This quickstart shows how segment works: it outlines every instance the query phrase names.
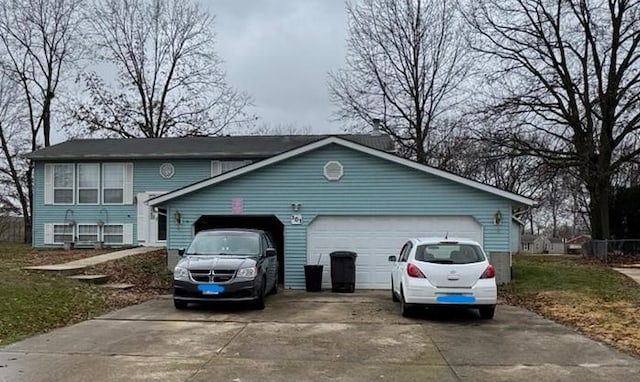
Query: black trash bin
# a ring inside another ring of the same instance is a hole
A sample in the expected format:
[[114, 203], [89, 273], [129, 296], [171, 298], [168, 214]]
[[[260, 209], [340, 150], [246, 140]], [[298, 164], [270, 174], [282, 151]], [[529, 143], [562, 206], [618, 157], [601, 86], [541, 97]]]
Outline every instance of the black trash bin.
[[337, 251], [330, 254], [331, 260], [331, 273], [332, 291], [334, 292], [353, 293], [355, 289], [356, 269], [356, 265], [355, 264], [357, 255], [355, 252], [345, 251]]
[[323, 265], [304, 265], [305, 279], [306, 292], [321, 292], [323, 269]]

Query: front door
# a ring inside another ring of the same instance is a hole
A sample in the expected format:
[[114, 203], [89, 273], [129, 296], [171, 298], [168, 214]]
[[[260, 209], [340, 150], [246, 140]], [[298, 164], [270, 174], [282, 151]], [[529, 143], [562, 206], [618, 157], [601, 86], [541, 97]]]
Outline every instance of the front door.
[[162, 246], [166, 245], [167, 233], [167, 210], [164, 208], [154, 208], [149, 206], [146, 202], [152, 198], [163, 194], [167, 192], [145, 192], [137, 194], [138, 206], [138, 244], [148, 246]]

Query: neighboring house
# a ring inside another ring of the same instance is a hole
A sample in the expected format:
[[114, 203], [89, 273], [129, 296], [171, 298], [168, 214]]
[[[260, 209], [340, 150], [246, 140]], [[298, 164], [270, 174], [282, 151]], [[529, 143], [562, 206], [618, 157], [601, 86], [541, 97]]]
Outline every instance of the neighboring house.
[[337, 250], [356, 251], [356, 288], [388, 289], [389, 285], [389, 255], [395, 255], [408, 238], [418, 236], [465, 236], [479, 241], [487, 252], [510, 253], [512, 211], [534, 205], [533, 200], [393, 155], [391, 141], [386, 136], [339, 136], [239, 137], [71, 141], [34, 152], [28, 156], [35, 161], [34, 246], [60, 245], [67, 240], [103, 240], [107, 244], [166, 245], [172, 259], [180, 248], [186, 247], [197, 230], [219, 227], [248, 227], [266, 229], [274, 237], [281, 265], [280, 278], [286, 288], [304, 288], [304, 264], [319, 262], [326, 265], [324, 283], [329, 282], [330, 253]]
[[537, 253], [533, 251], [535, 251], [535, 247], [534, 242], [536, 238], [536, 236], [532, 234], [528, 234], [524, 233], [521, 237], [521, 252], [526, 253]]
[[547, 248], [547, 252], [545, 253], [556, 254], [565, 254], [565, 238], [551, 237], [549, 239], [549, 245]]
[[564, 254], [565, 250], [564, 238], [551, 238], [544, 235], [540, 235], [522, 234], [522, 253], [541, 254]]
[[566, 250], [567, 254], [583, 254], [583, 245], [591, 240], [591, 235], [579, 235], [566, 241]]

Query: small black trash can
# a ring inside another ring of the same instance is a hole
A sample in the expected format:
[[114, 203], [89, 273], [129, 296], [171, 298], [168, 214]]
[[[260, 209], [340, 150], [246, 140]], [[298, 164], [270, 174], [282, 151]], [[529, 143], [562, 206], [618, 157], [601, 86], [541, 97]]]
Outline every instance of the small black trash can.
[[336, 292], [353, 293], [355, 289], [356, 269], [355, 263], [357, 255], [355, 252], [345, 251], [338, 251], [330, 253], [331, 261], [331, 271], [332, 291]]
[[306, 292], [320, 292], [322, 288], [323, 265], [304, 265], [305, 279]]

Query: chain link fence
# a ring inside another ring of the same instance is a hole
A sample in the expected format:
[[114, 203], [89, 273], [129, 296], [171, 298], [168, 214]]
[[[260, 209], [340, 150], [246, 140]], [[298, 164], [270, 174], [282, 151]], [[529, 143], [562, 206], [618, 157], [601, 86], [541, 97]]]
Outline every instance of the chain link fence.
[[623, 240], [592, 240], [583, 244], [583, 251], [586, 256], [594, 257], [605, 263], [616, 262], [622, 262], [629, 260], [640, 261], [640, 240], [634, 239], [625, 239]]

